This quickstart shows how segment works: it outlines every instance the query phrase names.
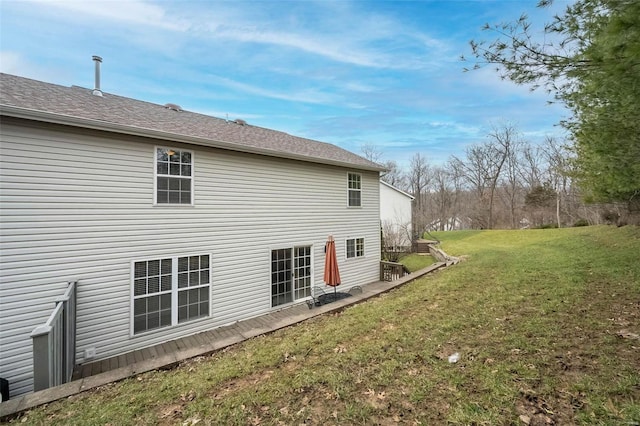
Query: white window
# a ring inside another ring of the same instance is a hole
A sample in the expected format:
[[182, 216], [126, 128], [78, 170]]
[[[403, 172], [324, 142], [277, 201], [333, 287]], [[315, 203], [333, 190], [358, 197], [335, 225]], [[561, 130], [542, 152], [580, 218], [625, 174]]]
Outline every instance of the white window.
[[157, 147], [155, 161], [155, 200], [156, 204], [193, 204], [193, 153], [190, 151], [168, 148]]
[[356, 238], [352, 239], [346, 239], [346, 256], [349, 260], [349, 258], [364, 257], [364, 238]]
[[361, 175], [357, 173], [348, 173], [348, 207], [361, 207]]
[[132, 293], [133, 315], [133, 334], [136, 334], [209, 316], [210, 308], [210, 255], [197, 255], [196, 256], [174, 257], [142, 261], [134, 261], [133, 266], [133, 286]]
[[272, 250], [271, 259], [271, 266], [272, 280], [271, 278], [272, 307], [285, 304], [311, 296], [312, 280], [312, 246], [299, 246], [290, 248]]

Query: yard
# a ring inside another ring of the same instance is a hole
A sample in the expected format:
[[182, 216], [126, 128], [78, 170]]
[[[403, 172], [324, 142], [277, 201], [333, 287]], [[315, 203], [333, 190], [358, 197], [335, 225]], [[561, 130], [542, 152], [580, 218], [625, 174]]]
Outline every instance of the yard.
[[[31, 424], [224, 424], [255, 425], [304, 424], [556, 424], [638, 424], [640, 417], [640, 227], [585, 227], [581, 228], [513, 231], [462, 231], [437, 233], [447, 254], [465, 257], [462, 263], [430, 275], [391, 292], [335, 314], [319, 317], [270, 335], [258, 337], [219, 353], [185, 362], [176, 368], [148, 373], [40, 407], [10, 421]], [[460, 354], [457, 363], [448, 362], [453, 353]]]

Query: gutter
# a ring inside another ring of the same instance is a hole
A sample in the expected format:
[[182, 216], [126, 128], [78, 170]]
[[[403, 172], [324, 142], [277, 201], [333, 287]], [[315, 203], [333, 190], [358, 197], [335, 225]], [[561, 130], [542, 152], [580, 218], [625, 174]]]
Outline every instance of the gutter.
[[388, 183], [381, 179], [380, 178], [380, 183], [381, 183], [389, 188], [394, 190], [404, 195], [412, 200], [416, 199], [415, 198], [415, 197], [400, 189]]
[[101, 131], [142, 137], [216, 148], [233, 151], [301, 161], [370, 171], [385, 171], [383, 166], [368, 166], [328, 159], [313, 157], [289, 152], [277, 151], [256, 147], [252, 147], [229, 142], [219, 141], [144, 128], [117, 124], [103, 121], [52, 113], [7, 105], [0, 105], [0, 115], [29, 120], [89, 129]]

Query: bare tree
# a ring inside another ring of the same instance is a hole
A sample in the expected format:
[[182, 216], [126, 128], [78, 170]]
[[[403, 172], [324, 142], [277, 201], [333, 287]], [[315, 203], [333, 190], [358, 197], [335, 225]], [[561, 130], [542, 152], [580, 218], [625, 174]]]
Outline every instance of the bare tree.
[[500, 127], [494, 126], [489, 135], [490, 141], [485, 146], [486, 160], [485, 164], [487, 165], [485, 175], [488, 182], [490, 192], [489, 201], [489, 229], [493, 229], [494, 223], [493, 213], [495, 194], [498, 183], [505, 164], [510, 155], [517, 136], [517, 129], [511, 124], [505, 124]]
[[469, 193], [466, 189], [465, 184], [466, 183], [465, 172], [462, 163], [454, 156], [452, 156], [445, 165], [454, 193], [454, 197], [452, 205], [452, 214], [450, 219], [453, 220], [454, 228], [456, 221], [465, 222], [465, 224], [472, 215], [469, 209], [470, 201]]
[[360, 150], [365, 158], [371, 161], [376, 163], [380, 163], [382, 158], [383, 154], [379, 147], [377, 145], [370, 143], [365, 143], [360, 146]]
[[452, 161], [476, 195], [476, 211], [473, 215], [477, 227], [492, 229], [494, 225], [493, 215], [495, 195], [501, 173], [517, 135], [514, 125], [506, 124], [501, 127], [495, 126], [488, 135], [489, 140], [483, 144], [477, 144], [470, 146], [466, 149], [466, 162], [454, 156]]
[[561, 215], [561, 208], [563, 209], [567, 219], [573, 221], [575, 218], [572, 213], [572, 203], [568, 203], [573, 187], [570, 176], [571, 172], [571, 160], [567, 149], [560, 144], [555, 138], [547, 137], [543, 146], [542, 151], [548, 167], [547, 168], [548, 182], [556, 192], [556, 219], [559, 228], [562, 224]]
[[432, 223], [434, 223], [433, 229], [441, 230], [445, 230], [448, 224], [451, 220], [455, 221], [457, 214], [457, 201], [459, 193], [459, 188], [457, 188], [453, 179], [455, 171], [446, 167], [435, 167], [433, 170], [433, 190], [431, 193], [431, 197], [433, 208], [433, 212], [432, 216], [434, 220]]
[[360, 149], [364, 157], [371, 161], [378, 163], [385, 167], [385, 171], [381, 172], [381, 179], [399, 189], [406, 190], [406, 180], [402, 171], [396, 162], [392, 160], [383, 161], [383, 154], [377, 145], [369, 143], [361, 145]]
[[407, 176], [407, 183], [410, 191], [415, 198], [413, 212], [413, 231], [419, 239], [426, 227], [426, 220], [425, 216], [426, 210], [426, 191], [430, 182], [432, 174], [428, 163], [426, 157], [417, 152], [410, 160], [410, 167]]
[[411, 223], [404, 223], [400, 218], [396, 218], [396, 220], [386, 220], [381, 223], [383, 240], [382, 243], [382, 255], [387, 261], [397, 262], [402, 254], [408, 252], [411, 246]]
[[489, 156], [490, 154], [484, 145], [472, 145], [466, 149], [466, 157], [464, 161], [454, 156], [452, 162], [460, 173], [470, 191], [474, 194], [474, 200], [472, 205], [468, 206], [468, 214], [472, 219], [475, 228], [487, 228], [490, 224], [487, 217], [488, 193], [488, 186]]
[[520, 175], [524, 185], [529, 192], [534, 188], [539, 186], [542, 184], [544, 171], [545, 167], [544, 162], [544, 157], [541, 148], [537, 146], [533, 146], [529, 144], [525, 144], [522, 151], [522, 160], [520, 164]]
[[397, 163], [392, 160], [390, 160], [383, 163], [387, 170], [381, 173], [381, 179], [393, 186], [400, 189], [404, 190], [408, 190], [406, 183], [406, 178]]
[[509, 224], [512, 229], [518, 228], [519, 223], [518, 210], [524, 196], [523, 192], [521, 174], [521, 155], [524, 142], [515, 134], [510, 142], [506, 140], [506, 136], [503, 134], [503, 148], [506, 154], [502, 174], [500, 178], [500, 188], [507, 206], [509, 217]]

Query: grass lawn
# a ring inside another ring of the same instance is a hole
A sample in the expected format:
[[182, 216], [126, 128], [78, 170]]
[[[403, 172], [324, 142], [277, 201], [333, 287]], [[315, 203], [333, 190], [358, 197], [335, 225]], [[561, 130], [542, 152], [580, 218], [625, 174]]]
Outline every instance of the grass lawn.
[[410, 254], [402, 257], [399, 261], [399, 263], [402, 263], [410, 272], [414, 272], [427, 267], [431, 265], [436, 262], [436, 259], [429, 255]]
[[[239, 425], [340, 424], [478, 424], [495, 425], [638, 424], [640, 417], [640, 227], [606, 227], [602, 226], [547, 230], [444, 232], [436, 234], [447, 254], [466, 257], [462, 263], [437, 272], [374, 299], [244, 343], [212, 355], [191, 360], [174, 369], [147, 373], [32, 410], [11, 421], [28, 424], [235, 424]], [[459, 362], [449, 364], [448, 357], [457, 351]]]

